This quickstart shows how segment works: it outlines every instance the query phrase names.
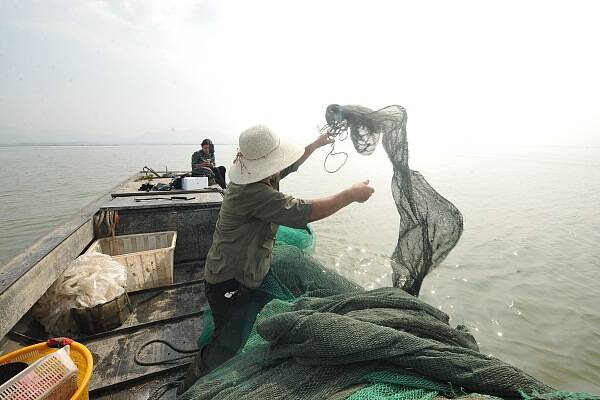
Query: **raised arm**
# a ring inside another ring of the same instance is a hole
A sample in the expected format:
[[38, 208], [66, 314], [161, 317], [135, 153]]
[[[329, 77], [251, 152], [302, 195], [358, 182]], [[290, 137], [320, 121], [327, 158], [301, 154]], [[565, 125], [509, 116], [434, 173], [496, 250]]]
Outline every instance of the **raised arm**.
[[331, 196], [314, 200], [311, 203], [311, 212], [309, 222], [311, 222], [326, 218], [343, 208], [354, 202], [366, 202], [374, 192], [374, 189], [369, 185], [369, 181], [367, 179], [366, 181], [357, 183], [349, 188]]
[[295, 163], [297, 168], [304, 163], [313, 153], [317, 149], [326, 145], [330, 144], [335, 140], [327, 134], [321, 134], [316, 140], [305, 147], [305, 151], [301, 158]]

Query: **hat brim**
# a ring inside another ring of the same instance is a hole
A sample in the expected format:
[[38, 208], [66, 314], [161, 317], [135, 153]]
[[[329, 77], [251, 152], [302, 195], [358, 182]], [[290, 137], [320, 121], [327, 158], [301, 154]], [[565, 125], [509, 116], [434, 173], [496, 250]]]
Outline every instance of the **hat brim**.
[[275, 150], [264, 157], [256, 160], [251, 160], [244, 158], [235, 161], [229, 166], [228, 174], [230, 181], [236, 184], [248, 184], [260, 181], [288, 167], [301, 158], [304, 153], [304, 148], [292, 142], [281, 138], [279, 146]]

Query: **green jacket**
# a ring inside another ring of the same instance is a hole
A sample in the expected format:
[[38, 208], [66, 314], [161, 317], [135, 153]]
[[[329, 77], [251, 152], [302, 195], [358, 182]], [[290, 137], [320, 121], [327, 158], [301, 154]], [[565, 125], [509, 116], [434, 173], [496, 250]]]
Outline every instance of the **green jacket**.
[[214, 153], [206, 153], [201, 149], [193, 153], [191, 160], [192, 172], [197, 172], [203, 169], [204, 168], [195, 168], [194, 165], [209, 161], [211, 162], [214, 167], [215, 165], [215, 160]]
[[[212, 245], [208, 253], [205, 266], [205, 278], [208, 283], [214, 284], [234, 279], [249, 288], [259, 288], [270, 268], [274, 239], [279, 225], [305, 229], [311, 214], [311, 202], [294, 198], [278, 191], [278, 181], [270, 184], [262, 181], [254, 183], [243, 185], [231, 183], [227, 186], [216, 226]], [[298, 168], [295, 164], [280, 172], [281, 179]]]

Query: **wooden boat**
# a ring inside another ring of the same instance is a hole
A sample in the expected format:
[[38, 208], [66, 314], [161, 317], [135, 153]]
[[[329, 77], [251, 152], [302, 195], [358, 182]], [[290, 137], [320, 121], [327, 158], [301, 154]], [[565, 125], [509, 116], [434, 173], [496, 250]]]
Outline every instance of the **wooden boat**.
[[[118, 223], [114, 228], [116, 235], [138, 234], [165, 231], [178, 231], [175, 251], [174, 284], [130, 293], [133, 312], [123, 325], [108, 332], [80, 336], [76, 339], [86, 345], [92, 353], [95, 365], [90, 387], [90, 398], [103, 399], [146, 399], [157, 389], [183, 375], [192, 358], [188, 358], [152, 365], [141, 365], [134, 358], [143, 344], [156, 339], [164, 340], [180, 348], [193, 349], [203, 326], [202, 310], [206, 303], [203, 284], [203, 264], [210, 246], [222, 200], [222, 190], [213, 187], [197, 191], [138, 192], [144, 173], [137, 173], [80, 211], [69, 221], [44, 236], [0, 268], [0, 354], [47, 339], [42, 327], [31, 316], [31, 308], [72, 261], [85, 251], [96, 239], [109, 236], [109, 229], [99, 222], [98, 216], [105, 211], [118, 212]], [[139, 357], [146, 363], [177, 358], [183, 356], [161, 343], [154, 343], [141, 352]], [[169, 390], [161, 399], [175, 398], [175, 390]], [[159, 182], [168, 183], [170, 179], [153, 179], [154, 183]]]

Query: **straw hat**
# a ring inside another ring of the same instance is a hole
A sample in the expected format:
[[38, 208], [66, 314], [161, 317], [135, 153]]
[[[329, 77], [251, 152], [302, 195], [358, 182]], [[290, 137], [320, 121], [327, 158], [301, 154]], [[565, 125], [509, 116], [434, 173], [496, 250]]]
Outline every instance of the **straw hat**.
[[267, 126], [262, 125], [258, 125], [249, 128], [242, 132], [239, 137], [239, 146], [238, 153], [233, 163], [229, 168], [229, 179], [236, 184], [247, 184], [257, 182], [274, 174], [284, 169], [300, 159], [304, 152], [304, 148], [294, 143], [281, 138]]

